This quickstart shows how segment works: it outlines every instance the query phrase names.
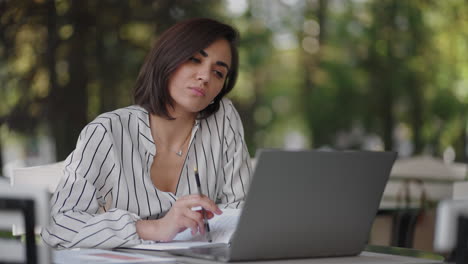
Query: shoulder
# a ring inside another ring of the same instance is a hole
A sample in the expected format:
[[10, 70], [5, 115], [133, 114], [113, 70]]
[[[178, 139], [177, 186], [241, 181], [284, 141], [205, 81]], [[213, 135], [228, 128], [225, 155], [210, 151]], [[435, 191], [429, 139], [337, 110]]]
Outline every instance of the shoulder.
[[103, 118], [115, 120], [120, 120], [126, 117], [131, 116], [148, 118], [148, 113], [145, 109], [138, 105], [133, 105], [117, 109], [113, 111], [107, 112], [100, 115], [95, 119], [98, 119]]
[[87, 125], [90, 126], [98, 126], [107, 131], [111, 133], [113, 129], [117, 127], [127, 127], [132, 118], [135, 121], [145, 123], [145, 125], [149, 125], [149, 117], [148, 113], [145, 109], [140, 106], [136, 105], [132, 105], [122, 108], [116, 109], [116, 110], [100, 114], [94, 120]]
[[206, 121], [208, 124], [212, 124], [216, 125], [225, 129], [233, 129], [238, 130], [239, 128], [243, 129], [242, 126], [242, 122], [238, 112], [236, 108], [231, 100], [227, 98], [223, 98], [220, 103], [220, 107], [219, 110], [207, 118]]
[[226, 98], [223, 98], [220, 103], [220, 107], [218, 111], [211, 116], [210, 117], [216, 116], [217, 119], [229, 119], [236, 118], [237, 120], [238, 114], [238, 113], [233, 103], [230, 99]]

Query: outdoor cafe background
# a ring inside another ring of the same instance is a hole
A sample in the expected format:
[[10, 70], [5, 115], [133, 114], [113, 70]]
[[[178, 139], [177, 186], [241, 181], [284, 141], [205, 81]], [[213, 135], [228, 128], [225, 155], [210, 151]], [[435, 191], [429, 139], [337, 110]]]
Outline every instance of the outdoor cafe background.
[[[0, 2], [0, 164], [0, 174], [5, 181], [10, 177], [14, 168], [47, 164], [62, 160], [72, 151], [81, 128], [100, 113], [131, 104], [131, 89], [145, 55], [160, 32], [179, 19], [202, 16], [216, 18], [235, 25], [241, 33], [240, 54], [242, 59], [238, 84], [230, 96], [238, 108], [243, 119], [246, 139], [251, 155], [260, 147], [386, 150], [398, 151], [399, 157], [383, 201], [388, 208], [425, 208], [424, 215], [430, 215], [438, 200], [452, 196], [452, 181], [466, 181], [468, 97], [468, 27], [468, 6], [461, 0], [438, 1], [434, 0], [399, 1], [395, 0], [258, 0], [154, 1], [132, 0], [126, 1], [16, 0]], [[430, 217], [418, 217], [413, 247], [431, 251], [430, 245], [422, 243], [433, 228]], [[391, 244], [391, 219], [375, 229], [371, 243]]]

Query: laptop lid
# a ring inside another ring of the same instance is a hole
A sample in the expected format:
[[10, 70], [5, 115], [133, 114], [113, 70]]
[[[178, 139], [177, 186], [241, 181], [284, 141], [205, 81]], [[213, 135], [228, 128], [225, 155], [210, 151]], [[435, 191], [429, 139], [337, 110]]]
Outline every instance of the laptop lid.
[[[232, 237], [228, 254], [213, 257], [218, 260], [229, 261], [276, 259], [357, 255], [363, 250], [365, 245], [396, 155], [392, 152], [340, 151], [304, 151], [262, 150], [258, 153], [256, 167], [247, 198], [235, 232]], [[200, 250], [194, 254], [185, 249], [178, 253], [199, 257], [203, 257]]]

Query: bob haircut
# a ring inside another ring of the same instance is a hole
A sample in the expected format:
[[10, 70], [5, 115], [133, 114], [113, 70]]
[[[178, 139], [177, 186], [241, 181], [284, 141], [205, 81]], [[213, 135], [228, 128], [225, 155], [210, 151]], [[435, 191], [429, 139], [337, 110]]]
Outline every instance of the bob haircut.
[[199, 113], [198, 118], [203, 119], [208, 117], [219, 109], [221, 99], [232, 90], [236, 82], [238, 73], [238, 55], [237, 44], [239, 36], [237, 30], [230, 26], [211, 19], [203, 18], [195, 18], [180, 22], [171, 27], [163, 33], [148, 54], [137, 78], [134, 90], [134, 102], [144, 108], [150, 113], [169, 119], [174, 119], [169, 113], [167, 107], [173, 107], [174, 103], [168, 91], [168, 80], [174, 71], [196, 53], [205, 48], [218, 39], [225, 39], [229, 42], [231, 53], [231, 64], [222, 89], [219, 94], [215, 97], [214, 101]]

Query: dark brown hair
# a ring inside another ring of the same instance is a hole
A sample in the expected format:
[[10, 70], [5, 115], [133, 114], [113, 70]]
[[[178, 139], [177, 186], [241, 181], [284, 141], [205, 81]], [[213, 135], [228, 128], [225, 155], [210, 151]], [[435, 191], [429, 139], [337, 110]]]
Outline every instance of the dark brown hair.
[[215, 41], [221, 38], [226, 39], [229, 43], [231, 51], [231, 65], [222, 89], [220, 93], [215, 97], [214, 102], [200, 112], [199, 118], [205, 118], [216, 112], [219, 108], [221, 99], [232, 90], [237, 79], [238, 71], [238, 52], [237, 48], [238, 36], [237, 30], [230, 26], [214, 20], [205, 18], [196, 18], [183, 21], [174, 25], [163, 33], [148, 54], [138, 76], [134, 90], [134, 102], [144, 108], [150, 113], [170, 119], [174, 119], [169, 114], [167, 106], [173, 106], [173, 100], [170, 95], [168, 89], [168, 81], [172, 73], [183, 63], [196, 53], [205, 48]]

